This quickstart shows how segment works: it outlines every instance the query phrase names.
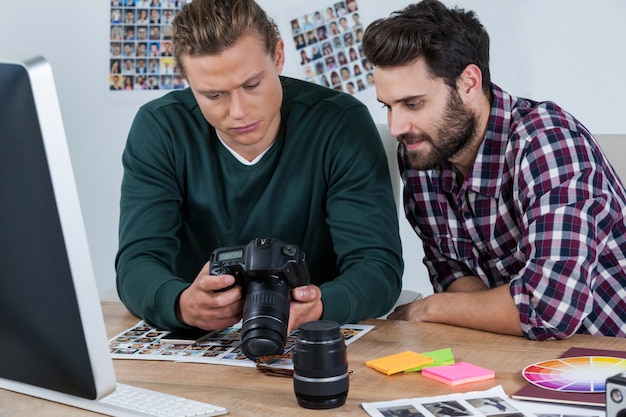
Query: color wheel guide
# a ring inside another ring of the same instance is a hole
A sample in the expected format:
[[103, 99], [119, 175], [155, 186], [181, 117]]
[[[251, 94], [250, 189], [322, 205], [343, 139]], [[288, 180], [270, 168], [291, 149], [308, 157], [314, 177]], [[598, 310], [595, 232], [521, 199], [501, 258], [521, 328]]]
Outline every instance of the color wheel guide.
[[574, 404], [603, 407], [605, 403], [605, 379], [626, 370], [626, 351], [620, 351], [578, 348], [571, 348], [558, 359], [547, 360], [527, 366], [521, 374], [530, 383], [510, 397], [514, 399]]
[[589, 393], [605, 391], [605, 381], [609, 377], [626, 370], [626, 359], [601, 356], [585, 356], [550, 360], [531, 365], [524, 369], [523, 374], [527, 381], [542, 388], [559, 391]]

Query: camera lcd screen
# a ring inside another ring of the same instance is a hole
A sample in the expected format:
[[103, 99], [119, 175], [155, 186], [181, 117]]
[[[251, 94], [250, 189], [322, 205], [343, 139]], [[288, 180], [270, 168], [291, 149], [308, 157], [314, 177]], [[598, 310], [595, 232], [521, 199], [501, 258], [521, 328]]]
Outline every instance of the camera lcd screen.
[[217, 261], [223, 261], [235, 259], [240, 258], [243, 256], [243, 249], [236, 249], [238, 250], [233, 250], [229, 251], [221, 252], [217, 254]]

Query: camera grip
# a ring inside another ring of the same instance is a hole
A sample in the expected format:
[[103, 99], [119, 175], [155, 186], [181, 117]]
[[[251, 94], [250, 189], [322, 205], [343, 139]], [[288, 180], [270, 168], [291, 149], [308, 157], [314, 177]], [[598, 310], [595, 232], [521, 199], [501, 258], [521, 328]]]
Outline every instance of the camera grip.
[[222, 267], [218, 265], [219, 266], [214, 266], [216, 267], [211, 266], [209, 271], [210, 275], [231, 275], [235, 278], [235, 282], [231, 285], [218, 289], [212, 291], [214, 292], [222, 292], [227, 291], [237, 286], [240, 286], [240, 272], [238, 271]]

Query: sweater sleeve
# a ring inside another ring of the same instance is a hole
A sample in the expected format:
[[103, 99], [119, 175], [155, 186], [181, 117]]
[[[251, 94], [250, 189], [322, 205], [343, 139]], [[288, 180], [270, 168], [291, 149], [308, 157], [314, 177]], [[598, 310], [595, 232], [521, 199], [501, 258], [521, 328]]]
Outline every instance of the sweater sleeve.
[[119, 239], [119, 250], [116, 258], [117, 286], [119, 296], [131, 313], [150, 321], [152, 325], [167, 328], [182, 327], [174, 312], [177, 296], [190, 284], [175, 275], [172, 269], [180, 244], [175, 235], [181, 224], [181, 195], [176, 182], [174, 162], [167, 131], [151, 111], [141, 108], [133, 121], [122, 159], [124, 172], [121, 189]]
[[365, 107], [360, 105], [351, 107], [337, 120], [337, 124], [329, 127], [333, 132], [329, 145], [327, 162], [324, 168], [328, 186], [326, 206], [332, 240], [337, 257], [339, 276], [321, 285], [324, 308], [324, 318], [344, 323], [349, 322], [355, 323], [365, 318], [381, 316], [389, 311], [397, 299], [401, 290], [403, 266], [397, 211], [394, 199], [385, 151], [375, 125]]

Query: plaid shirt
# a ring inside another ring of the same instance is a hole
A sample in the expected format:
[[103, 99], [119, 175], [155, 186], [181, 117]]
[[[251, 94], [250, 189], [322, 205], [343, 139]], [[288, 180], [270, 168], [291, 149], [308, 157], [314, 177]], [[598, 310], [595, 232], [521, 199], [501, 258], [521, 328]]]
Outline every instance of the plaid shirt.
[[472, 168], [461, 185], [457, 184], [457, 171], [451, 163], [445, 162], [435, 169], [426, 171], [412, 170], [408, 165], [405, 145], [400, 145], [398, 150], [400, 169], [404, 183], [404, 206], [407, 218], [423, 242], [426, 264], [434, 290], [442, 293], [454, 280], [467, 276], [478, 276], [490, 289], [507, 283], [518, 309], [523, 332], [527, 338], [540, 340], [565, 338], [575, 333], [597, 334], [626, 337], [626, 191], [593, 137], [576, 119], [551, 102], [540, 103], [511, 96], [493, 84], [494, 97], [487, 132]]

